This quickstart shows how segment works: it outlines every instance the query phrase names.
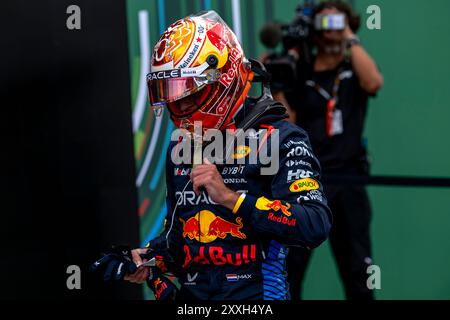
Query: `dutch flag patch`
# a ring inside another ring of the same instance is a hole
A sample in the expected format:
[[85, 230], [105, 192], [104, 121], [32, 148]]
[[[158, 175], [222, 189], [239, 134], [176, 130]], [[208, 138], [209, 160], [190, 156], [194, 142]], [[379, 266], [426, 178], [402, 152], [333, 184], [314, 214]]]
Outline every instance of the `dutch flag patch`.
[[227, 281], [232, 282], [238, 281], [238, 275], [236, 274], [226, 274]]

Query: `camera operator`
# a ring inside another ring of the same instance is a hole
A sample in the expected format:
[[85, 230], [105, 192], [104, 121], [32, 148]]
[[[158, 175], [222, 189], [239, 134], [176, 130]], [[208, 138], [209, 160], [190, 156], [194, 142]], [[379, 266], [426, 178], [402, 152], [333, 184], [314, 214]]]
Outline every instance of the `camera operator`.
[[[289, 49], [289, 58], [296, 60], [296, 84], [292, 90], [273, 88], [274, 98], [285, 104], [289, 110], [290, 120], [308, 131], [312, 146], [320, 161], [324, 175], [368, 175], [368, 162], [362, 137], [369, 96], [374, 96], [383, 84], [383, 78], [373, 60], [363, 47], [355, 34], [359, 27], [359, 16], [355, 15], [350, 6], [339, 1], [327, 1], [319, 4], [312, 10], [311, 21], [315, 26], [311, 36], [314, 48], [310, 59], [304, 59], [300, 46]], [[330, 242], [345, 289], [347, 299], [373, 300], [373, 292], [367, 288], [367, 267], [372, 263], [370, 233], [371, 210], [368, 196], [364, 187], [347, 185], [334, 185], [328, 184], [325, 189], [334, 220], [330, 236]], [[312, 251], [295, 247], [290, 249], [288, 260], [289, 280], [292, 299], [299, 299], [303, 277]]]

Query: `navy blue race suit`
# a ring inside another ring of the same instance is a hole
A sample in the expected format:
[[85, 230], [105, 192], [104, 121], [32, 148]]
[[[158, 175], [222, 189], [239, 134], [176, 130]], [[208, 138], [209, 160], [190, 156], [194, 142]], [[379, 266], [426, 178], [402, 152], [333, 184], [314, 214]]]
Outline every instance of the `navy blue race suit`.
[[[249, 148], [238, 146], [234, 157], [246, 159], [244, 164], [219, 164], [217, 167], [227, 187], [237, 192], [247, 194], [235, 213], [224, 207], [213, 202], [203, 190], [199, 197], [194, 193], [190, 179], [191, 165], [174, 165], [171, 159], [172, 150], [180, 145], [173, 141], [168, 148], [166, 168], [167, 190], [167, 213], [164, 232], [157, 238], [149, 242], [148, 247], [159, 251], [168, 245], [170, 254], [175, 260], [175, 273], [181, 285], [178, 299], [197, 299], [282, 300], [289, 299], [289, 288], [286, 279], [285, 260], [288, 246], [317, 247], [327, 238], [331, 225], [331, 216], [320, 180], [320, 165], [313, 153], [306, 132], [299, 127], [284, 120], [285, 115], [274, 115], [269, 109], [253, 127], [257, 130], [266, 128], [265, 135], [269, 155], [273, 129], [279, 129], [279, 170], [273, 175], [261, 175], [262, 164], [258, 158], [257, 164], [250, 164]], [[248, 98], [243, 112], [256, 106]], [[258, 134], [252, 137], [246, 137], [246, 146], [250, 145], [250, 139], [258, 139]]]

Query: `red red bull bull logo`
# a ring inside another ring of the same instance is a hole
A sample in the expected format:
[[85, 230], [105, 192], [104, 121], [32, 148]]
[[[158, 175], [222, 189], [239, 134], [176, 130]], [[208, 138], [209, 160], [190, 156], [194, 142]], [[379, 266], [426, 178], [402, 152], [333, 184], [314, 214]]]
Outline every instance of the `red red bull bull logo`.
[[280, 200], [275, 200], [273, 201], [272, 201], [267, 204], [266, 203], [266, 207], [273, 210], [273, 211], [277, 211], [281, 210], [282, 213], [287, 216], [291, 216], [293, 214], [287, 210], [291, 209], [289, 208], [292, 206], [288, 203], [285, 205], [284, 206]]
[[195, 239], [199, 240], [200, 236], [204, 236], [200, 229], [200, 224], [197, 218], [193, 217], [194, 218], [191, 218], [186, 221], [180, 218], [180, 220], [183, 224], [183, 236], [184, 238], [188, 237], [191, 241]]
[[256, 204], [256, 208], [260, 210], [270, 210], [277, 211], [275, 212], [281, 211], [285, 216], [289, 217], [293, 214], [288, 210], [291, 208], [291, 204], [288, 203], [287, 202], [285, 206], [280, 200], [275, 200], [271, 201], [264, 197], [260, 197], [257, 201]]
[[231, 252], [226, 252], [222, 246], [210, 246], [208, 247], [203, 245], [198, 248], [191, 249], [188, 245], [184, 245], [185, 261], [182, 268], [185, 268], [192, 263], [202, 264], [223, 265], [229, 265], [238, 266], [252, 262], [257, 262], [257, 253], [255, 243], [250, 245], [243, 245], [240, 249], [236, 248]]
[[194, 217], [190, 218], [186, 221], [180, 218], [180, 220], [183, 224], [183, 237], [192, 240], [196, 240], [203, 243], [209, 243], [216, 240], [217, 238], [224, 239], [229, 235], [236, 238], [242, 239], [246, 239], [247, 237], [244, 233], [240, 231], [243, 226], [242, 219], [243, 218], [237, 217], [234, 224], [216, 215], [212, 212], [208, 210], [202, 210], [195, 215]]
[[294, 218], [291, 219], [287, 217], [282, 215], [280, 216], [275, 215], [273, 212], [270, 212], [267, 218], [268, 218], [268, 220], [283, 224], [289, 226], [295, 226], [296, 222], [296, 219]]
[[161, 280], [158, 276], [158, 278], [154, 280], [155, 296], [156, 299], [159, 299], [163, 293], [168, 287], [166, 283], [161, 281]]
[[[257, 201], [255, 205], [257, 209], [267, 211], [272, 211], [267, 215], [267, 219], [274, 222], [279, 223], [290, 226], [295, 226], [297, 219], [292, 217], [292, 213], [288, 210], [292, 207], [290, 203], [283, 204], [280, 200], [275, 200], [271, 201], [264, 197], [260, 197]], [[274, 214], [281, 211], [282, 215]]]

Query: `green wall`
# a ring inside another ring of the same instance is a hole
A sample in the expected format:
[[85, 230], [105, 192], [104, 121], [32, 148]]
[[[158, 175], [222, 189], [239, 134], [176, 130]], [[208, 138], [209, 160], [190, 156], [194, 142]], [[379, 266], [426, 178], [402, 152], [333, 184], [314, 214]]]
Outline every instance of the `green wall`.
[[[376, 60], [386, 78], [384, 88], [370, 104], [365, 134], [368, 139], [373, 174], [393, 175], [450, 177], [450, 144], [447, 131], [450, 114], [449, 63], [450, 50], [448, 14], [450, 10], [450, 0], [421, 1], [417, 0], [354, 0], [357, 11], [364, 17], [360, 34], [363, 44]], [[373, 210], [372, 232], [373, 236], [374, 262], [381, 267], [381, 290], [375, 291], [378, 299], [450, 299], [450, 235], [450, 189], [391, 187], [369, 187]], [[139, 34], [137, 26], [137, 11], [144, 9], [149, 11], [150, 44], [154, 45], [160, 28], [192, 12], [208, 7], [216, 10], [232, 27], [231, 0], [173, 0], [169, 1], [147, 0], [127, 0], [127, 8], [133, 99], [131, 106], [135, 105], [139, 79]], [[294, 17], [294, 10], [299, 0], [242, 0], [240, 3], [243, 45], [248, 57], [258, 57], [264, 50], [258, 39], [259, 28], [269, 19], [288, 22]], [[139, 192], [140, 198], [142, 224], [142, 241], [161, 227], [163, 210], [164, 175], [159, 163], [163, 145], [161, 139], [155, 153], [160, 155], [153, 158]], [[328, 245], [326, 244], [316, 250], [307, 274], [305, 286], [305, 299], [343, 299], [343, 292]], [[155, 126], [153, 117], [146, 113], [136, 135], [137, 167], [141, 168], [145, 152], [149, 147]], [[370, 31], [365, 26], [366, 8], [374, 3], [381, 8], [382, 29]], [[167, 117], [161, 128], [167, 138]], [[164, 5], [163, 16], [159, 14], [162, 1]], [[150, 199], [150, 205], [143, 206], [145, 199]]]

